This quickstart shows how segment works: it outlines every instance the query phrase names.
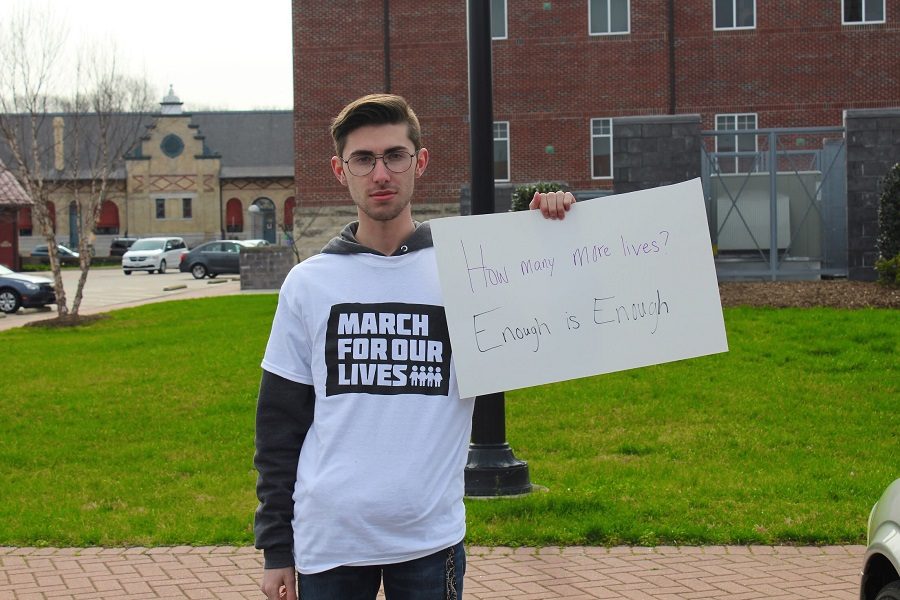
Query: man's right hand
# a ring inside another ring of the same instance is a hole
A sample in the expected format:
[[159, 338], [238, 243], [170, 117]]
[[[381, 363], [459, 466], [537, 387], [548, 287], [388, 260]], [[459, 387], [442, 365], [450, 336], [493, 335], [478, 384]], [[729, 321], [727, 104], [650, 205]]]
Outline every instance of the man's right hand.
[[268, 600], [297, 600], [296, 585], [296, 576], [294, 567], [287, 567], [278, 569], [265, 569], [263, 579], [260, 588]]

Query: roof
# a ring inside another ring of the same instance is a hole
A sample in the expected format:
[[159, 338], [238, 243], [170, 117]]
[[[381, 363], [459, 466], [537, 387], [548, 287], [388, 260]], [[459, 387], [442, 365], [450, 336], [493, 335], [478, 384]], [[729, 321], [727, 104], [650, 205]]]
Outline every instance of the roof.
[[[293, 177], [294, 165], [292, 110], [275, 111], [214, 111], [185, 113], [170, 116], [188, 117], [197, 128], [196, 134], [203, 137], [205, 151], [210, 155], [218, 155], [221, 161], [221, 174], [222, 178], [275, 177]], [[169, 119], [170, 115], [122, 113], [115, 118], [114, 136], [120, 141], [113, 145], [125, 153], [131, 151], [158, 119]], [[56, 171], [53, 167], [53, 119], [62, 116], [67, 122], [67, 135], [72, 128], [71, 120], [75, 115], [64, 113], [50, 113], [38, 123], [39, 137], [46, 152], [41, 158], [49, 179], [64, 179], [71, 176], [64, 171]], [[80, 122], [85, 140], [96, 136], [98, 118], [94, 115], [83, 115]], [[79, 160], [86, 167], [79, 170], [79, 178], [89, 178], [90, 157], [88, 149], [92, 144], [82, 144]], [[28, 115], [8, 115], [7, 118], [18, 118], [25, 127], [29, 127]], [[0, 159], [9, 158], [5, 144], [0, 139]], [[113, 173], [113, 178], [124, 178], [124, 164]], [[71, 161], [71, 145], [67, 145], [67, 161]]]
[[33, 202], [13, 175], [0, 160], [0, 206], [11, 206], [15, 207], [32, 205]]

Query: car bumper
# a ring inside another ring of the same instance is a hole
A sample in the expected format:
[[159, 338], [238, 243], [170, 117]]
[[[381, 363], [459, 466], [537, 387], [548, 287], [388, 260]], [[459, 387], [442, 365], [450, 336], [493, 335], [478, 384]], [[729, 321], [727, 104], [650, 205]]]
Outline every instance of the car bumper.
[[139, 271], [143, 270], [148, 271], [158, 270], [158, 265], [150, 263], [124, 264], [123, 262], [122, 268], [123, 270], [132, 271]]
[[40, 291], [28, 294], [21, 294], [21, 301], [22, 307], [28, 308], [32, 308], [44, 306], [48, 304], [56, 304], [55, 292], [46, 292], [40, 289]]

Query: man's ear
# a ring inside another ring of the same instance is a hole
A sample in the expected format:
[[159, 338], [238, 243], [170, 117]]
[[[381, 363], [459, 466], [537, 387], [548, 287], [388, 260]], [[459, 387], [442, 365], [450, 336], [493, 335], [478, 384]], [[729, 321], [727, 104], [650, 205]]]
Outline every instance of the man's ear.
[[415, 174], [416, 172], [416, 177], [420, 177], [424, 172], [426, 168], [429, 161], [429, 153], [426, 147], [422, 147], [419, 151], [417, 157]]
[[347, 184], [346, 176], [344, 168], [344, 164], [342, 160], [337, 156], [333, 156], [331, 160], [331, 167], [334, 174], [337, 179], [341, 184], [346, 186]]

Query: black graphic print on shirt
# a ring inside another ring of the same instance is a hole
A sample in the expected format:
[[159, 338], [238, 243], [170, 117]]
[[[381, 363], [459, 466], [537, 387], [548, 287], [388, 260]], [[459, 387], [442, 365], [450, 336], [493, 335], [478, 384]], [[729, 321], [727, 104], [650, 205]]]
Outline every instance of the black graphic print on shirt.
[[326, 392], [328, 396], [345, 393], [448, 395], [451, 351], [445, 313], [441, 306], [398, 303], [383, 303], [373, 304], [347, 303], [332, 306], [326, 332], [325, 359], [327, 369]]

